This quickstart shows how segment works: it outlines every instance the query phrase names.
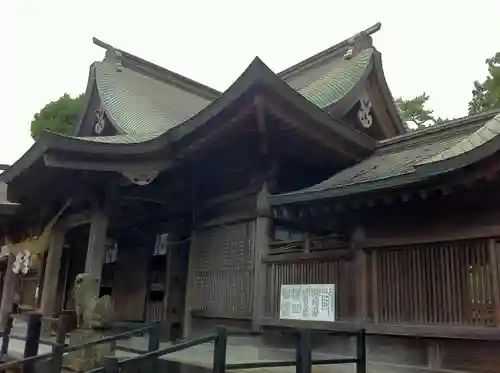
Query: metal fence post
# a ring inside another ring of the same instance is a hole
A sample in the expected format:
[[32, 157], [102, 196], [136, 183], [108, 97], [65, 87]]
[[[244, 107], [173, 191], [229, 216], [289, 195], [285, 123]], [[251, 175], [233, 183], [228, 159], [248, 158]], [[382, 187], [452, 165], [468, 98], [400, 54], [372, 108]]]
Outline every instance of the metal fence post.
[[60, 315], [58, 319], [58, 323], [56, 340], [56, 344], [52, 350], [54, 354], [52, 359], [51, 366], [52, 372], [57, 373], [61, 371], [63, 359], [63, 354], [62, 352], [64, 348], [66, 341], [66, 334], [68, 322], [68, 315]]
[[227, 332], [226, 328], [222, 327], [216, 327], [216, 335], [214, 343], [214, 348], [213, 369], [213, 373], [225, 373], [226, 367], [227, 338]]
[[296, 350], [296, 373], [311, 373], [312, 369], [312, 355], [311, 338], [311, 334], [310, 330], [300, 330], [298, 334]]
[[105, 357], [104, 357], [102, 362], [105, 372], [106, 373], [114, 373], [118, 372], [119, 368], [118, 367], [118, 362], [117, 357], [113, 356]]
[[366, 331], [363, 329], [357, 333], [356, 338], [356, 355], [357, 360], [356, 365], [356, 369], [357, 373], [366, 373], [367, 369], [366, 343]]
[[[148, 352], [157, 351], [160, 347], [160, 326], [159, 322], [155, 322], [149, 330]], [[158, 363], [157, 365], [158, 358], [156, 357], [155, 357], [151, 359], [151, 363], [147, 365], [151, 372], [156, 372]]]
[[[24, 358], [26, 358], [38, 355], [39, 343], [40, 339], [41, 327], [41, 313], [30, 313], [28, 317], [28, 328], [26, 338], [24, 353]], [[34, 373], [34, 363], [29, 363], [24, 365], [23, 373]]]
[[10, 335], [13, 325], [13, 319], [12, 314], [8, 314], [5, 324], [5, 325], [2, 338], [2, 344], [0, 353], [2, 356], [8, 354], [9, 343], [10, 339]]

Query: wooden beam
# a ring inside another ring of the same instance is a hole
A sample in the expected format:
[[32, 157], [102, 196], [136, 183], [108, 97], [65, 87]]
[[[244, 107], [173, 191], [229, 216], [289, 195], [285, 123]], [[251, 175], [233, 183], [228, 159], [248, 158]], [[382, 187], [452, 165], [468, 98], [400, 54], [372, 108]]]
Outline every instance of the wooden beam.
[[94, 161], [86, 160], [73, 160], [65, 158], [52, 154], [44, 155], [44, 162], [47, 167], [68, 169], [85, 170], [111, 172], [141, 172], [145, 170], [163, 171], [163, 170], [174, 167], [174, 162], [166, 160], [158, 160], [126, 161], [106, 161], [102, 159]]
[[353, 258], [354, 254], [351, 250], [323, 250], [325, 251], [320, 251], [305, 253], [306, 252], [291, 253], [275, 255], [265, 255], [262, 259], [262, 263], [284, 263], [303, 262], [323, 260], [329, 260], [343, 258]]
[[415, 232], [414, 236], [404, 235], [406, 236], [378, 237], [368, 237], [364, 248], [394, 247], [397, 246], [405, 246], [419, 244], [424, 244], [441, 242], [467, 240], [468, 239], [475, 239], [488, 238], [500, 236], [500, 224], [491, 225], [478, 227], [468, 227], [464, 226], [460, 230], [456, 230], [456, 227], [443, 227], [442, 231], [436, 232], [426, 231], [425, 235], [420, 232]]
[[265, 113], [264, 100], [262, 96], [259, 95], [255, 97], [254, 102], [256, 117], [256, 121], [257, 131], [259, 135], [259, 148], [261, 156], [266, 156], [269, 154], [269, 150], [267, 128], [265, 118]]
[[314, 330], [332, 331], [337, 333], [348, 332], [354, 332], [364, 328], [368, 334], [375, 335], [409, 336], [423, 338], [435, 338], [500, 341], [500, 334], [497, 327], [486, 327], [439, 325], [423, 325], [401, 324], [396, 325], [380, 324], [376, 324], [369, 322], [349, 321], [324, 322], [285, 320], [279, 320], [272, 318], [263, 318], [262, 325], [267, 327], [284, 328], [306, 328]]
[[334, 150], [338, 155], [339, 153], [350, 159], [358, 161], [362, 160], [362, 155], [356, 155], [346, 147], [346, 145], [340, 143], [339, 137], [332, 134], [328, 135], [327, 131], [323, 130], [323, 131], [318, 130], [314, 131], [311, 126], [299, 121], [292, 113], [288, 112], [277, 103], [266, 99], [266, 107], [277, 116], [297, 129], [308, 135], [310, 139], [313, 139], [326, 148]]
[[180, 159], [184, 158], [188, 156], [199, 152], [209, 143], [214, 139], [220, 136], [226, 130], [232, 126], [242, 121], [249, 115], [254, 113], [254, 104], [249, 104], [234, 114], [227, 120], [219, 121], [218, 128], [206, 135], [200, 139], [195, 140], [187, 147], [180, 149], [176, 156]]
[[59, 226], [65, 230], [78, 226], [90, 223], [91, 219], [91, 212], [92, 211], [88, 210], [69, 215], [62, 218], [58, 221], [58, 226]]

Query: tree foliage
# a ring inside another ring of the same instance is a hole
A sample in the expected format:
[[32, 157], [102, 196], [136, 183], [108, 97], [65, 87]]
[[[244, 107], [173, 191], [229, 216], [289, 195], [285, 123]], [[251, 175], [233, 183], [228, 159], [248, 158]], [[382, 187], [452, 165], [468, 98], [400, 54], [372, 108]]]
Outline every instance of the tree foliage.
[[492, 57], [485, 60], [488, 67], [488, 75], [482, 84], [478, 81], [473, 82], [474, 88], [472, 91], [472, 99], [469, 103], [469, 114], [477, 113], [497, 108], [500, 108], [500, 52], [498, 52]]
[[395, 102], [402, 120], [407, 123], [414, 124], [418, 128], [443, 122], [444, 120], [440, 118], [436, 118], [433, 114], [433, 110], [427, 109], [426, 105], [430, 97], [424, 92], [424, 93], [411, 99], [403, 99], [400, 97], [395, 100]]
[[31, 135], [33, 139], [37, 140], [45, 129], [54, 132], [67, 135], [71, 135], [75, 132], [75, 127], [79, 119], [80, 114], [83, 108], [83, 94], [75, 98], [71, 98], [69, 94], [65, 94], [58, 99], [47, 104], [40, 112], [35, 115], [31, 123]]

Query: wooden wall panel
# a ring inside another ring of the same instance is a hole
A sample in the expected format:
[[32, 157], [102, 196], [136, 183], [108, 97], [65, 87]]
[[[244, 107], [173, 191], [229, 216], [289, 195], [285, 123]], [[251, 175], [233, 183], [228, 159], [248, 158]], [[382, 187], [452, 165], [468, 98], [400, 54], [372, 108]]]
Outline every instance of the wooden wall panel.
[[116, 315], [119, 320], [126, 321], [141, 321], [144, 319], [146, 295], [147, 295], [148, 262], [151, 255], [151, 251], [144, 247], [140, 246], [128, 247], [123, 246], [119, 248], [116, 265], [112, 296], [115, 303]]
[[222, 317], [249, 318], [252, 314], [253, 274], [253, 243], [255, 232], [255, 221], [246, 221], [198, 230], [194, 237], [195, 242], [192, 243], [190, 256], [191, 264], [191, 269], [189, 282], [192, 287], [190, 296], [191, 302], [190, 307], [191, 311], [199, 311], [213, 317]]
[[370, 314], [376, 314], [378, 322], [387, 324], [402, 323], [467, 325], [482, 326], [495, 326], [494, 309], [494, 286], [488, 240], [469, 240], [471, 241], [447, 242], [434, 244], [375, 249], [376, 256], [371, 257], [373, 267], [376, 273], [373, 283], [378, 284], [375, 290], [377, 303], [372, 302]]
[[471, 341], [447, 340], [449, 341], [441, 341], [440, 345], [441, 365], [442, 369], [456, 370], [474, 373], [500, 373], [500, 342], [474, 341], [472, 344]]

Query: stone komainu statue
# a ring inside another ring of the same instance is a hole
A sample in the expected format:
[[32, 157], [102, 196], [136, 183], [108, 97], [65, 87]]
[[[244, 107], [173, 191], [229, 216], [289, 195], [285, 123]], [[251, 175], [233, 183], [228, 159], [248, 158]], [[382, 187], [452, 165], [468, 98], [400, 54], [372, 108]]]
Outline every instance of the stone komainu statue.
[[73, 293], [75, 301], [77, 320], [77, 328], [90, 329], [100, 329], [107, 328], [112, 318], [114, 309], [110, 296], [98, 297], [100, 285], [99, 281], [91, 277], [90, 274], [84, 273], [76, 275]]

